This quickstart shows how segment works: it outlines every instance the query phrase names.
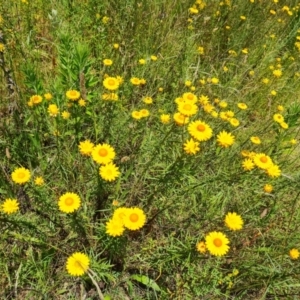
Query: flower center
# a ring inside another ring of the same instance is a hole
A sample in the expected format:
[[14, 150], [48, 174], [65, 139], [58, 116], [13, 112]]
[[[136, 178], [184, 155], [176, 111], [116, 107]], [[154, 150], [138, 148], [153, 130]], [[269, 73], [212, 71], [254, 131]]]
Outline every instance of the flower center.
[[102, 150], [101, 148], [98, 152], [99, 156], [103, 157], [107, 156], [108, 152], [107, 150], [102, 148]]
[[215, 238], [213, 242], [216, 247], [221, 247], [222, 245], [223, 244], [221, 239], [217, 238], [216, 239]]
[[18, 175], [18, 178], [23, 179], [25, 177], [25, 173], [24, 172], [20, 172]]
[[260, 158], [260, 160], [262, 163], [266, 163], [268, 161], [267, 157], [264, 156]]
[[110, 169], [106, 170], [106, 174], [110, 176], [111, 174], [112, 176], [112, 171], [113, 170]]
[[191, 110], [192, 106], [189, 104], [185, 104], [183, 107], [184, 110], [189, 110], [187, 111]]
[[197, 127], [197, 130], [203, 132], [204, 132], [206, 128], [205, 127], [203, 124], [199, 124]]
[[139, 218], [140, 217], [136, 214], [135, 213], [131, 214], [129, 218], [131, 222], [137, 222]]
[[115, 82], [113, 79], [109, 79], [111, 80], [108, 80], [108, 84], [112, 86], [116, 83]]
[[80, 263], [81, 262], [76, 261], [74, 264], [74, 267], [77, 268], [82, 268], [82, 267]]
[[190, 94], [188, 96], [187, 94], [187, 99], [192, 100], [193, 100], [193, 96], [194, 95]]
[[69, 197], [65, 199], [65, 205], [70, 206], [74, 203], [74, 199], [70, 197]]

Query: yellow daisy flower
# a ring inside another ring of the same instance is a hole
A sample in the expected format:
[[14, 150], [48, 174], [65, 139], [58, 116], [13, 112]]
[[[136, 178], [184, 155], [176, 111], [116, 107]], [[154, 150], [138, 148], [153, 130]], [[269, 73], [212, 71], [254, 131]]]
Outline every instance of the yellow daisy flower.
[[79, 147], [79, 151], [82, 155], [89, 156], [90, 156], [93, 150], [94, 146], [94, 145], [90, 140], [87, 140], [80, 142], [78, 146]]
[[200, 150], [199, 146], [199, 142], [196, 142], [192, 139], [188, 140], [184, 143], [184, 151], [188, 154], [194, 155], [195, 154]]
[[5, 199], [4, 203], [2, 203], [1, 208], [2, 211], [7, 214], [11, 214], [17, 212], [19, 209], [19, 204], [17, 200], [15, 199], [11, 199], [7, 198], [9, 199]]
[[79, 252], [74, 252], [67, 260], [66, 265], [66, 269], [68, 273], [72, 276], [81, 276], [85, 274], [88, 270], [90, 262], [90, 261], [87, 255], [84, 254]]
[[94, 147], [91, 153], [93, 160], [99, 164], [107, 164], [111, 162], [115, 157], [115, 153], [114, 148], [109, 145], [110, 144], [99, 144]]
[[226, 148], [234, 144], [235, 138], [231, 133], [227, 133], [226, 131], [221, 131], [217, 136], [217, 141], [220, 146]]
[[182, 114], [186, 116], [191, 116], [196, 114], [198, 110], [198, 108], [196, 104], [183, 102], [178, 104], [178, 111]]
[[76, 90], [70, 90], [66, 92], [66, 95], [67, 99], [74, 101], [78, 100], [80, 96], [80, 92]]
[[250, 139], [252, 143], [257, 144], [261, 144], [261, 142], [260, 138], [256, 136], [252, 136]]
[[271, 166], [266, 169], [266, 173], [267, 173], [269, 177], [274, 178], [279, 177], [281, 175], [281, 171], [279, 167], [280, 166], [278, 166], [274, 164], [271, 165]]
[[99, 172], [99, 174], [103, 180], [108, 181], [114, 181], [120, 175], [119, 168], [111, 162], [112, 163], [109, 163], [100, 167]]
[[65, 213], [71, 213], [79, 209], [81, 203], [81, 199], [80, 198], [77, 194], [69, 192], [68, 192], [60, 196], [58, 203], [59, 209], [59, 210]]
[[114, 219], [110, 219], [106, 224], [106, 233], [111, 236], [115, 237], [117, 236], [121, 236], [123, 233], [125, 229], [122, 221], [117, 219], [118, 218], [112, 218]]
[[188, 127], [188, 131], [190, 135], [194, 138], [199, 141], [205, 141], [209, 140], [212, 136], [212, 130], [210, 126], [204, 122], [199, 120], [198, 120], [191, 122]]
[[103, 84], [104, 87], [109, 90], [117, 90], [119, 87], [120, 83], [118, 79], [114, 77], [108, 77], [104, 79]]
[[289, 255], [291, 259], [295, 260], [299, 258], [300, 254], [298, 249], [293, 248], [293, 250], [292, 248], [289, 252]]
[[23, 184], [29, 181], [30, 179], [31, 174], [29, 170], [22, 167], [20, 168], [15, 169], [11, 175], [13, 182], [17, 183], [18, 184]]
[[234, 230], [238, 230], [242, 229], [243, 225], [243, 220], [240, 215], [236, 214], [235, 212], [231, 213], [229, 211], [225, 217], [225, 225], [230, 229], [236, 231]]
[[35, 178], [34, 182], [37, 186], [41, 186], [44, 185], [44, 181], [43, 177], [39, 176]]
[[270, 168], [273, 164], [271, 158], [263, 153], [259, 153], [254, 156], [254, 162], [256, 166], [262, 169], [266, 169]]
[[201, 241], [197, 243], [196, 246], [197, 251], [203, 254], [206, 252], [206, 246], [204, 241]]
[[170, 123], [170, 115], [168, 114], [164, 114], [160, 115], [160, 120], [163, 124], [167, 124]]
[[222, 256], [226, 254], [229, 250], [229, 245], [228, 247], [229, 241], [225, 234], [221, 233], [223, 232], [219, 232], [213, 231], [215, 232], [210, 232], [205, 238], [206, 247], [211, 254], [217, 256]]
[[242, 163], [242, 166], [244, 170], [248, 171], [252, 170], [255, 166], [255, 165], [252, 160], [253, 159], [251, 159], [247, 158], [249, 159], [244, 159]]
[[181, 126], [188, 123], [189, 122], [189, 118], [186, 116], [178, 112], [179, 113], [175, 113], [173, 116], [173, 118], [176, 124], [180, 126]]
[[146, 216], [143, 210], [139, 208], [129, 208], [126, 212], [125, 216], [123, 220], [124, 221], [124, 225], [127, 229], [132, 230], [137, 230], [141, 228], [145, 225], [146, 221]]

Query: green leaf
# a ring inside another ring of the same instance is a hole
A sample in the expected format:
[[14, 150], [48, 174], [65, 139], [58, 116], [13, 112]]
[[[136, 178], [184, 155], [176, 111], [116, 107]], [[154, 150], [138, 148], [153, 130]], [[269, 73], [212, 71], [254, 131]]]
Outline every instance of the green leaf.
[[131, 276], [131, 278], [141, 283], [154, 290], [159, 292], [160, 290], [159, 286], [157, 285], [155, 281], [144, 275], [141, 275], [135, 274]]

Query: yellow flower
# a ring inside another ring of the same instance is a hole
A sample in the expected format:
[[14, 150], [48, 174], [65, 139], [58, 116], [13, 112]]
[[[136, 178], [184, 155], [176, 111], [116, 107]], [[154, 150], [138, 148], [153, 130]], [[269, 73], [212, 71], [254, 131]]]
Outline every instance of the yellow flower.
[[102, 143], [104, 144], [99, 144], [94, 147], [91, 153], [92, 157], [93, 160], [99, 164], [105, 164], [103, 165], [110, 163], [115, 157], [115, 151], [113, 147], [112, 147], [108, 144]]
[[284, 122], [284, 118], [281, 114], [277, 113], [273, 115], [273, 120], [278, 123], [280, 123]]
[[204, 122], [200, 121], [201, 120], [197, 120], [192, 122], [191, 122], [188, 127], [188, 130], [189, 134], [197, 140], [200, 141], [205, 141], [209, 140], [212, 136], [212, 130], [210, 126]]
[[111, 66], [113, 63], [114, 62], [110, 59], [104, 59], [103, 62], [104, 65], [107, 66]]
[[249, 159], [244, 159], [242, 163], [242, 166], [244, 170], [248, 171], [252, 170], [255, 166], [255, 165], [252, 160], [253, 159], [251, 159], [247, 158]]
[[1, 209], [4, 213], [9, 214], [11, 214], [17, 212], [19, 209], [19, 204], [17, 200], [15, 199], [11, 199], [7, 198], [9, 199], [5, 199], [4, 203], [1, 205]]
[[163, 92], [164, 89], [161, 87], [159, 87], [158, 90], [159, 92]]
[[188, 140], [187, 140], [184, 145], [184, 150], [187, 154], [191, 154], [193, 155], [195, 154], [200, 150], [199, 146], [199, 142], [196, 142], [192, 139]]
[[45, 95], [44, 93], [44, 98], [49, 101], [53, 98], [52, 94], [50, 93], [46, 93]]
[[128, 213], [128, 208], [123, 207], [119, 207], [121, 208], [118, 208], [114, 211], [112, 219], [116, 219], [117, 220], [123, 224], [124, 224], [124, 219], [126, 215], [127, 211]]
[[205, 237], [206, 245], [206, 246], [209, 252], [213, 255], [218, 256], [222, 256], [226, 254], [229, 250], [229, 245], [228, 247], [229, 242], [228, 237], [227, 239], [226, 235], [221, 232], [219, 232], [213, 231], [215, 232], [211, 232]]
[[277, 108], [277, 110], [281, 112], [282, 110], [283, 112], [284, 108], [282, 105], [278, 105]]
[[148, 117], [150, 115], [149, 110], [145, 109], [141, 109], [140, 112], [141, 116], [144, 117]]
[[197, 251], [203, 254], [206, 252], [206, 246], [204, 241], [201, 241], [197, 243], [196, 246]]
[[69, 119], [70, 115], [71, 114], [67, 111], [63, 111], [62, 114], [61, 113], [63, 119]]
[[227, 102], [223, 100], [224, 101], [220, 101], [218, 105], [220, 106], [218, 107], [225, 108], [229, 105], [228, 104]]
[[127, 210], [123, 220], [124, 221], [124, 225], [127, 229], [132, 230], [137, 230], [141, 228], [145, 225], [146, 221], [146, 216], [143, 210], [139, 208], [129, 208]]
[[78, 146], [79, 147], [79, 151], [82, 155], [89, 156], [90, 156], [93, 150], [94, 145], [90, 140], [86, 140], [81, 142], [80, 142]]
[[74, 101], [78, 100], [80, 96], [80, 92], [79, 92], [76, 90], [70, 90], [66, 92], [66, 95], [67, 99]]
[[48, 107], [48, 112], [50, 116], [55, 117], [59, 114], [59, 110], [57, 106], [58, 105], [52, 104], [51, 103]]
[[259, 153], [254, 156], [254, 162], [256, 166], [262, 169], [266, 169], [270, 168], [273, 164], [271, 158], [263, 153]]
[[291, 139], [290, 142], [292, 145], [296, 145], [297, 144], [297, 140], [295, 139]]
[[119, 87], [120, 83], [118, 79], [114, 77], [106, 77], [103, 82], [103, 85], [106, 89], [111, 90], [117, 90]]
[[270, 92], [271, 96], [276, 96], [277, 94], [278, 93], [274, 90], [273, 90]]
[[115, 237], [117, 236], [121, 236], [123, 233], [125, 229], [122, 221], [116, 218], [111, 218], [106, 224], [106, 233], [111, 236]]
[[267, 84], [269, 83], [269, 79], [267, 78], [263, 78], [262, 81], [262, 83]]
[[119, 168], [111, 162], [107, 164], [100, 167], [99, 170], [99, 174], [103, 180], [104, 179], [106, 181], [112, 181], [116, 180], [116, 178], [120, 176]]
[[196, 114], [198, 110], [198, 108], [196, 104], [183, 102], [178, 104], [178, 111], [182, 114], [186, 116], [191, 116]]
[[38, 104], [42, 102], [42, 97], [39, 95], [34, 95], [30, 97], [30, 102], [34, 105]]
[[118, 43], [114, 43], [113, 46], [114, 49], [118, 49], [119, 48], [119, 44]]
[[201, 55], [204, 55], [204, 47], [200, 46], [199, 46], [197, 50], [199, 51], [197, 52]]
[[0, 43], [0, 52], [4, 52], [5, 51], [5, 47], [3, 43]]
[[103, 24], [107, 24], [109, 21], [110, 20], [109, 17], [105, 16], [102, 18], [102, 20]]
[[231, 133], [227, 133], [226, 131], [221, 131], [217, 136], [217, 141], [220, 146], [226, 148], [234, 144], [235, 138]]
[[145, 103], [148, 104], [152, 104], [153, 103], [153, 99], [151, 97], [147, 96], [148, 97], [145, 97], [141, 100]]
[[256, 136], [252, 136], [250, 139], [252, 143], [257, 144], [261, 144], [261, 142], [260, 138]]
[[244, 21], [245, 19], [246, 21], [246, 16], [240, 16], [240, 19]]
[[281, 175], [281, 171], [278, 165], [272, 164], [271, 166], [266, 169], [266, 173], [267, 173], [269, 177], [274, 178], [275, 176], [275, 178], [280, 176]]
[[240, 215], [236, 214], [235, 212], [231, 213], [229, 211], [225, 217], [225, 225], [230, 229], [236, 231], [234, 230], [238, 230], [242, 229], [244, 223]]
[[130, 80], [130, 82], [134, 85], [140, 85], [141, 84], [140, 79], [136, 77], [132, 77]]
[[293, 248], [293, 250], [292, 248], [289, 252], [289, 255], [291, 259], [295, 260], [299, 258], [300, 254], [298, 249]]
[[242, 53], [244, 54], [248, 54], [248, 48], [244, 48], [243, 50], [242, 48]]
[[147, 84], [146, 83], [146, 80], [143, 78], [140, 79], [140, 84], [143, 85]]
[[102, 99], [104, 100], [108, 100], [117, 101], [119, 97], [118, 96], [116, 93], [105, 93], [103, 94], [102, 95]]
[[139, 64], [143, 65], [146, 64], [146, 60], [144, 59], [139, 59]]
[[[180, 99], [184, 100], [179, 102], [185, 102], [193, 104], [197, 102], [198, 100], [197, 96], [193, 93], [189, 92], [187, 92], [183, 94], [182, 97], [183, 98], [178, 98], [176, 99]], [[179, 103], [175, 101], [178, 105]]]
[[186, 116], [178, 112], [179, 113], [175, 113], [173, 116], [173, 118], [176, 124], [180, 126], [187, 124], [189, 122], [189, 118]]
[[289, 126], [288, 125], [286, 122], [281, 122], [279, 123], [282, 128], [284, 129], [288, 129]]
[[150, 56], [152, 57], [150, 57], [152, 61], [156, 61], [158, 59], [157, 56], [153, 55]]
[[204, 105], [209, 104], [209, 97], [205, 95], [201, 95], [199, 98], [199, 101], [201, 105]]
[[34, 183], [39, 186], [40, 186], [44, 185], [44, 181], [43, 177], [39, 176], [35, 178]]
[[230, 120], [230, 124], [235, 127], [239, 126], [240, 124], [239, 120], [235, 118], [231, 118]]
[[67, 260], [66, 265], [66, 269], [70, 276], [81, 276], [83, 275], [87, 272], [89, 267], [90, 261], [87, 255], [84, 254], [79, 252], [74, 252]]
[[142, 115], [140, 111], [133, 111], [131, 114], [131, 115], [134, 119], [138, 120], [142, 118]]
[[247, 109], [247, 105], [244, 103], [239, 103], [237, 104], [238, 108], [239, 108], [243, 110]]
[[168, 114], [162, 114], [161, 116], [160, 114], [160, 119], [163, 124], [167, 124], [170, 123], [170, 115]]
[[273, 71], [273, 75], [278, 78], [282, 76], [282, 71], [280, 69], [276, 69]]
[[23, 184], [29, 181], [30, 179], [31, 174], [29, 170], [24, 168], [25, 167], [23, 167], [15, 169], [11, 175], [13, 182], [17, 183], [18, 184]]
[[58, 203], [59, 209], [59, 210], [65, 213], [71, 213], [79, 209], [81, 203], [81, 199], [80, 198], [77, 194], [69, 192], [68, 192], [60, 196]]
[[218, 84], [219, 83], [219, 79], [214, 77], [211, 79], [211, 83], [214, 84]]
[[271, 193], [273, 190], [273, 186], [270, 184], [265, 184], [263, 189], [265, 189], [263, 190], [267, 193]]

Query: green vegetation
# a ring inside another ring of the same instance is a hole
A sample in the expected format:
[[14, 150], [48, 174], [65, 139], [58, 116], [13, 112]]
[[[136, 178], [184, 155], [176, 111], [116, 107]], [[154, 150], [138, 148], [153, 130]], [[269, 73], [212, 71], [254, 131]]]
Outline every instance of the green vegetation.
[[300, 246], [299, 219], [300, 173], [299, 169], [300, 63], [300, 4], [293, 0], [151, 1], [64, 0], [60, 1], [20, 0], [4, 1], [0, 8], [0, 131], [1, 170], [0, 183], [0, 299], [185, 299], [298, 299], [300, 293], [299, 254]]

